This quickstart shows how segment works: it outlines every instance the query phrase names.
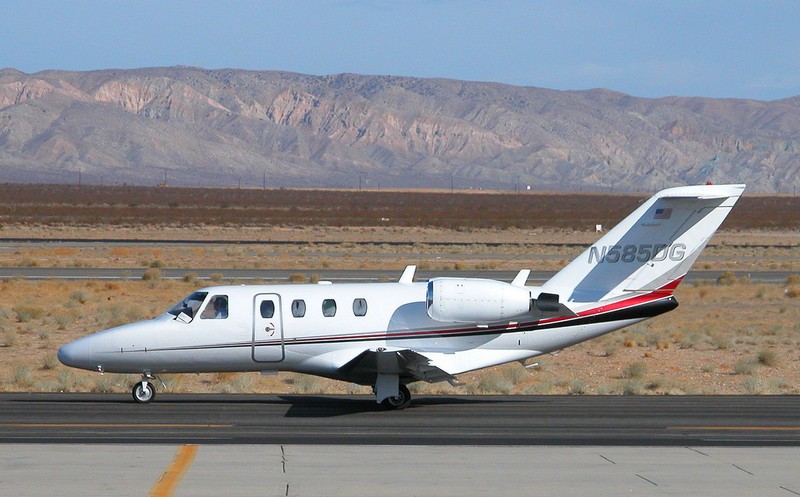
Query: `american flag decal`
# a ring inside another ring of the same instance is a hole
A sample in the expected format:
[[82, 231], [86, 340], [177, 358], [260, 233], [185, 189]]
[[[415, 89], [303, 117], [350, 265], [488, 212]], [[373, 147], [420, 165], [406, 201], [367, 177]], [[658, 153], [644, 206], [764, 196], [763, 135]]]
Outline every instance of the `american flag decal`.
[[668, 219], [670, 218], [672, 213], [672, 209], [670, 208], [660, 208], [655, 211], [654, 219]]

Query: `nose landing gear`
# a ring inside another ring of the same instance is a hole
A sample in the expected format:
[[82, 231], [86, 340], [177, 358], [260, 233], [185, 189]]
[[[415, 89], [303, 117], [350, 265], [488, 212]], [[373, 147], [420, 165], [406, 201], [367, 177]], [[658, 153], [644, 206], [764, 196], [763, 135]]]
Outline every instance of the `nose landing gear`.
[[142, 374], [142, 380], [134, 385], [132, 389], [132, 396], [135, 402], [140, 403], [149, 403], [156, 397], [156, 391], [153, 382], [157, 377], [149, 373]]

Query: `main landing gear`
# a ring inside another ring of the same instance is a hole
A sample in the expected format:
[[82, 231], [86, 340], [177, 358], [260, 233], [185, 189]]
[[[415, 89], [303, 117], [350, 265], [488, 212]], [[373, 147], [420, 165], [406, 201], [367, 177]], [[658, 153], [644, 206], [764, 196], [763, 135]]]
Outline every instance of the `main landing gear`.
[[397, 410], [406, 408], [411, 403], [411, 395], [407, 386], [401, 383], [398, 387], [398, 395], [396, 396], [388, 397], [381, 402], [383, 406], [389, 409]]
[[142, 374], [142, 380], [134, 385], [132, 389], [132, 398], [138, 403], [149, 403], [156, 397], [156, 390], [153, 381], [158, 378], [148, 373]]

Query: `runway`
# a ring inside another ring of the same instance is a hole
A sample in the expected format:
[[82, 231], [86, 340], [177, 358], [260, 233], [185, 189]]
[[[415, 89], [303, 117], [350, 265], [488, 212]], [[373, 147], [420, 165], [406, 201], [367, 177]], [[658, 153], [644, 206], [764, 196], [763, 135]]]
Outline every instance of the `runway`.
[[523, 396], [420, 396], [404, 411], [382, 411], [368, 396], [266, 395], [161, 395], [150, 405], [138, 405], [125, 394], [0, 394], [0, 495], [60, 496], [64, 495], [235, 496], [483, 496], [487, 495], [573, 497], [692, 495], [697, 496], [800, 496], [800, 396], [673, 397]]
[[800, 446], [800, 396], [419, 396], [406, 411], [386, 411], [376, 405], [370, 396], [264, 395], [228, 395], [162, 394], [150, 405], [138, 405], [125, 394], [0, 394], [0, 443], [83, 443], [266, 444], [302, 444], [480, 446], [586, 445], [593, 446]]

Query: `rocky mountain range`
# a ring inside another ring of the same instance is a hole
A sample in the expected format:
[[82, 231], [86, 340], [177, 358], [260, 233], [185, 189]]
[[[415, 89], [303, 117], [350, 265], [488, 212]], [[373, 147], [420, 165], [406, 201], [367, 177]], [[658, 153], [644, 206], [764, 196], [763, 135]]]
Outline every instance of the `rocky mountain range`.
[[776, 101], [672, 97], [655, 99], [639, 98], [608, 90], [564, 91], [455, 80], [345, 74], [317, 76], [272, 71], [212, 70], [187, 67], [80, 72], [51, 70], [28, 75], [13, 69], [0, 69], [0, 182], [25, 182], [195, 185], [199, 186], [340, 187], [524, 188], [558, 190], [648, 191], [670, 185], [709, 182], [747, 182], [751, 192], [793, 192], [800, 184], [800, 97]]

